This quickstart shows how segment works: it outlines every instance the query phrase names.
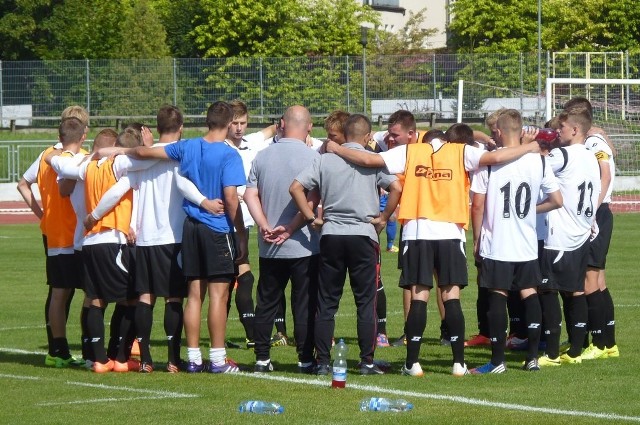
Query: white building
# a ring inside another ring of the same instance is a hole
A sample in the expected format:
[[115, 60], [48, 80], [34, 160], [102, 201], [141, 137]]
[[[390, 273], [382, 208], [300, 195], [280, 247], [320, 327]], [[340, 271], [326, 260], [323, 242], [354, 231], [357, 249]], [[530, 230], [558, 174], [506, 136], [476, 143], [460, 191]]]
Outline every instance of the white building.
[[446, 33], [446, 27], [449, 20], [448, 6], [452, 0], [362, 0], [363, 4], [370, 6], [381, 14], [382, 28], [393, 33], [403, 28], [407, 21], [410, 11], [416, 13], [426, 7], [427, 9], [427, 18], [424, 24], [425, 28], [434, 28], [438, 32], [429, 38], [427, 48], [440, 48], [445, 47], [447, 38]]

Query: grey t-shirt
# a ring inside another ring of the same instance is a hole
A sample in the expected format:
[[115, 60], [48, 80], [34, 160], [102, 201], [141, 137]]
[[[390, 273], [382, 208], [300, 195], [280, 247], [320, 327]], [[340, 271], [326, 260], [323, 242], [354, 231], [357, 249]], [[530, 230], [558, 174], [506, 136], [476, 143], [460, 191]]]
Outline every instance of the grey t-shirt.
[[[319, 187], [323, 206], [323, 214], [324, 224], [321, 231], [321, 235], [358, 235], [367, 236], [378, 243], [378, 235], [370, 221], [379, 215], [379, 186], [385, 189], [398, 178], [387, 173], [384, 168], [371, 168], [361, 167], [348, 162], [334, 154], [327, 153], [317, 158], [311, 166], [303, 170], [296, 178], [306, 189], [311, 190]], [[356, 143], [345, 143], [344, 147], [357, 150], [365, 151], [364, 147]]]
[[[257, 188], [263, 211], [271, 228], [288, 224], [299, 211], [289, 193], [289, 187], [297, 175], [305, 168], [311, 165], [315, 159], [320, 156], [316, 151], [306, 146], [304, 142], [294, 139], [281, 139], [258, 153], [252, 163], [247, 182], [247, 188]], [[259, 247], [259, 256], [263, 258], [300, 258], [317, 254], [319, 250], [319, 234], [305, 225], [281, 245], [268, 244], [258, 237]]]

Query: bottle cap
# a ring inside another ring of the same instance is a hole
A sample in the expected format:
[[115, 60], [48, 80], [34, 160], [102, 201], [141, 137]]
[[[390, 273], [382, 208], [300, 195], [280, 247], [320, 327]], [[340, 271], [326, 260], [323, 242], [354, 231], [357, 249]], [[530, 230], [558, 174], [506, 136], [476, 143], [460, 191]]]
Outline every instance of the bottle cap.
[[280, 414], [284, 413], [284, 407], [281, 405], [279, 405], [277, 411], [276, 409], [276, 413]]
[[408, 404], [407, 402], [407, 410], [412, 410], [414, 406], [413, 404], [409, 402]]

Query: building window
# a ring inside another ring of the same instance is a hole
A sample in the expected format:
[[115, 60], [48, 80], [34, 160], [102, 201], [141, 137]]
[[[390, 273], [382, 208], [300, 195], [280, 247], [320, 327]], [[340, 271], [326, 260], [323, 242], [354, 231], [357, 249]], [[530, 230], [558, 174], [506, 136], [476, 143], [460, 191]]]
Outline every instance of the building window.
[[374, 10], [387, 12], [400, 13], [404, 15], [407, 9], [400, 7], [400, 0], [363, 0], [363, 4], [371, 6]]

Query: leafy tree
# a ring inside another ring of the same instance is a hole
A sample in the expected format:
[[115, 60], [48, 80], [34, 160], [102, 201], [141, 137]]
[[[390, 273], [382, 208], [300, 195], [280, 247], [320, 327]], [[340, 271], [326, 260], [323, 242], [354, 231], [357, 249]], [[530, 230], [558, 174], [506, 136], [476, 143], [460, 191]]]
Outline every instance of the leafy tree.
[[207, 57], [259, 56], [268, 57], [312, 55], [331, 55], [354, 54], [359, 53], [360, 24], [364, 22], [379, 23], [378, 15], [368, 7], [359, 5], [351, 0], [259, 0], [255, 1], [241, 0], [199, 0], [202, 10], [206, 11], [204, 22], [194, 27], [193, 34], [198, 49]]
[[0, 0], [0, 9], [2, 13], [0, 20], [0, 60], [30, 60], [39, 58], [37, 51], [40, 49], [40, 45], [45, 37], [42, 30], [39, 26], [42, 19], [51, 13], [51, 0]]
[[171, 56], [166, 41], [166, 33], [158, 15], [148, 0], [135, 0], [130, 5], [126, 5], [124, 9], [124, 16], [119, 27], [121, 41], [118, 49], [114, 50], [118, 58], [135, 58], [142, 59], [163, 58]]
[[201, 24], [205, 13], [199, 1], [153, 0], [153, 4], [165, 29], [167, 36], [167, 44], [173, 57], [180, 58], [195, 58], [203, 56], [197, 47], [193, 30], [197, 26]]

